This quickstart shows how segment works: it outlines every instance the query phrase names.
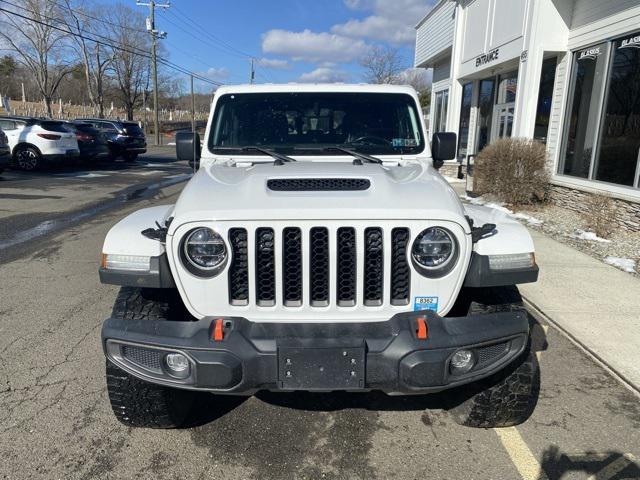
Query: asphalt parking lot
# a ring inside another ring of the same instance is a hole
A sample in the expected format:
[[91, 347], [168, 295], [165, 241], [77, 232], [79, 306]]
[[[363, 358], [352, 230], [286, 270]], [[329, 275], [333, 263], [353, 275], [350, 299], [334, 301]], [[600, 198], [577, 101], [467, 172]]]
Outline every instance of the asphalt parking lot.
[[6, 479], [144, 478], [271, 479], [451, 479], [548, 480], [583, 479], [616, 480], [640, 478], [640, 399], [559, 332], [531, 316], [535, 348], [542, 372], [540, 397], [534, 415], [523, 425], [502, 430], [459, 427], [446, 413], [447, 395], [390, 397], [380, 394], [287, 394], [263, 393], [247, 399], [202, 394], [186, 429], [167, 431], [126, 428], [117, 422], [110, 409], [104, 381], [104, 359], [100, 344], [101, 321], [108, 316], [118, 287], [100, 285], [97, 272], [102, 240], [110, 227], [128, 213], [142, 207], [174, 202], [190, 169], [183, 163], [176, 162], [167, 148], [144, 156], [133, 164], [106, 164], [87, 170], [66, 169], [29, 174], [9, 171], [0, 176], [0, 477]]

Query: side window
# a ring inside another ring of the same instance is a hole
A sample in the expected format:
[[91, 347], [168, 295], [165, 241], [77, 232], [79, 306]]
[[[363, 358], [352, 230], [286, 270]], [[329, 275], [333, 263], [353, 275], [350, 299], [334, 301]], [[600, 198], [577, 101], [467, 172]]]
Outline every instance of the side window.
[[6, 120], [0, 120], [0, 128], [5, 131], [12, 130], [16, 129], [16, 125], [15, 122]]
[[98, 126], [98, 127], [106, 132], [111, 133], [117, 133], [118, 130], [116, 128], [113, 124], [107, 123], [103, 123], [99, 125]]

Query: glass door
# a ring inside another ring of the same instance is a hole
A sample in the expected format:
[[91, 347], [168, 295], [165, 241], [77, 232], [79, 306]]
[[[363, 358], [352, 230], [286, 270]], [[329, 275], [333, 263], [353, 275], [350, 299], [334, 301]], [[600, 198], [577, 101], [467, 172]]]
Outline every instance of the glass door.
[[507, 137], [511, 137], [513, 129], [518, 73], [516, 70], [507, 74], [499, 76], [493, 127], [493, 135], [492, 139]]
[[478, 108], [478, 117], [476, 149], [476, 153], [478, 153], [491, 141], [491, 131], [494, 100], [495, 80], [493, 77], [488, 79], [480, 80], [479, 85]]

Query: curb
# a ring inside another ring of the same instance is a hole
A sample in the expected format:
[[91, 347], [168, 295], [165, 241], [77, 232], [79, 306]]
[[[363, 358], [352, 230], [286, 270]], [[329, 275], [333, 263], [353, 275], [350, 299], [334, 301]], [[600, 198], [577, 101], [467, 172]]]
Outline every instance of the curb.
[[576, 337], [547, 315], [534, 303], [523, 296], [525, 306], [531, 315], [538, 321], [543, 320], [553, 327], [558, 331], [582, 351], [597, 364], [610, 374], [624, 386], [638, 397], [640, 397], [640, 386], [636, 385], [623, 374], [609, 364], [598, 354], [584, 344]]

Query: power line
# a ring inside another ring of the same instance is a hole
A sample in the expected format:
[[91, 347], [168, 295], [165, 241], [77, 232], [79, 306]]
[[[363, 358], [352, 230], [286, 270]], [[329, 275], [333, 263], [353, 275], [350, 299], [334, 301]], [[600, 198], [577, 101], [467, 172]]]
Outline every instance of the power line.
[[[120, 43], [118, 41], [95, 33], [93, 35], [100, 38], [106, 38], [110, 41], [102, 41], [84, 34], [71, 31], [49, 23], [34, 19], [13, 11], [0, 7], [0, 11], [4, 12], [11, 15], [19, 17], [25, 20], [39, 24], [95, 43], [110, 47], [110, 48], [131, 54], [140, 56], [144, 58], [151, 59], [151, 55], [147, 51], [131, 46], [127, 48], [121, 45], [114, 45], [112, 42]], [[192, 75], [197, 80], [217, 86], [223, 85], [223, 83], [209, 79], [167, 60], [159, 58], [158, 62], [168, 67], [186, 75]], [[13, 6], [34, 14], [36, 13], [24, 7], [12, 3], [5, 0], [0, 0]], [[56, 20], [49, 17], [39, 14], [42, 18], [46, 18], [50, 20]]]

